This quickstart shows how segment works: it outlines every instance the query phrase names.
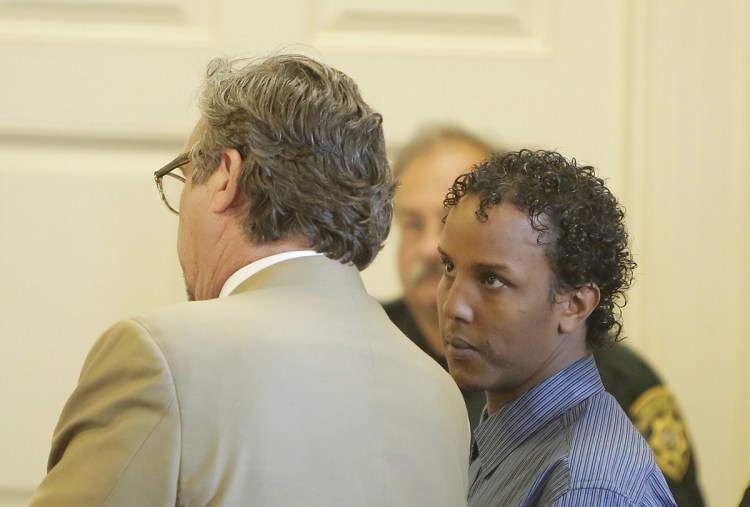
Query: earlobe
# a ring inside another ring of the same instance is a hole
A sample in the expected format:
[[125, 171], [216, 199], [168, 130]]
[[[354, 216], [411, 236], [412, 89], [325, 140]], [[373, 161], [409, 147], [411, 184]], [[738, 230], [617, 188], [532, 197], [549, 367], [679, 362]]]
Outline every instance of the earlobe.
[[242, 167], [242, 157], [236, 149], [231, 148], [223, 150], [220, 157], [220, 165], [212, 176], [214, 186], [214, 190], [211, 202], [211, 210], [217, 213], [223, 213], [236, 205], [241, 194], [239, 181]]
[[599, 303], [600, 297], [600, 291], [598, 286], [594, 283], [573, 289], [565, 295], [565, 300], [561, 303], [565, 305], [560, 321], [559, 328], [561, 334], [570, 334], [583, 324]]

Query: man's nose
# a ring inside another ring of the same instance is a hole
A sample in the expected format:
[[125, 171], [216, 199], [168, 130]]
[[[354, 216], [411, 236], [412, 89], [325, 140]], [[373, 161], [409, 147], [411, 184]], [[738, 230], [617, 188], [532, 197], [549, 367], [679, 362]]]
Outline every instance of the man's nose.
[[440, 310], [446, 319], [464, 322], [471, 322], [473, 319], [473, 304], [474, 296], [470, 284], [456, 277], [452, 279], [444, 278], [440, 292], [443, 297], [440, 303]]

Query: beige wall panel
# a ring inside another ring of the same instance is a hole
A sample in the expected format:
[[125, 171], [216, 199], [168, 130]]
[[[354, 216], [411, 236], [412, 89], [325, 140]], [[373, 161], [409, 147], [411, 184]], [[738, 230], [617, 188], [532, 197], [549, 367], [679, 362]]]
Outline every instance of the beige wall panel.
[[4, 411], [0, 456], [0, 491], [31, 491], [43, 474], [54, 424], [65, 400], [74, 387], [84, 357], [98, 335], [116, 320], [184, 299], [179, 271], [173, 259], [176, 217], [164, 212], [153, 182], [148, 182], [148, 172], [171, 158], [173, 147], [147, 145], [98, 145], [79, 143], [0, 138], [0, 260], [0, 312], [0, 329], [3, 366], [0, 370], [0, 404], [13, 409]]
[[[557, 2], [500, 2], [495, 5], [468, 3], [461, 17], [453, 10], [431, 13], [426, 3], [411, 3], [398, 11], [407, 20], [401, 23], [379, 11], [373, 15], [377, 21], [359, 34], [346, 22], [367, 16], [345, 3], [330, 1], [327, 8], [340, 7], [336, 15], [328, 13], [326, 19], [334, 19], [330, 26], [321, 23], [313, 35], [327, 51], [326, 60], [350, 73], [360, 83], [367, 98], [383, 113], [390, 152], [395, 153], [420, 125], [433, 121], [458, 121], [506, 147], [556, 148], [565, 154], [596, 165], [617, 192], [622, 182], [623, 126], [625, 109], [627, 15], [622, 2], [570, 2], [563, 10]], [[390, 298], [400, 292], [394, 271], [381, 274], [381, 265], [393, 266], [398, 231], [394, 232], [379, 260], [364, 274], [372, 291], [381, 298]], [[469, 29], [451, 27], [450, 19], [494, 25], [480, 40]], [[435, 37], [431, 28], [439, 22], [445, 25], [446, 38]], [[372, 36], [372, 46], [363, 50], [359, 40]], [[344, 33], [354, 42], [348, 46]], [[486, 8], [495, 13], [487, 16]]]
[[0, 6], [0, 38], [25, 42], [58, 44], [63, 43], [136, 44], [159, 45], [169, 43], [206, 45], [215, 39], [212, 28], [207, 22], [212, 22], [208, 3], [192, 0], [161, 0], [5, 0]]
[[81, 136], [120, 138], [160, 138], [181, 136], [191, 119], [187, 105], [202, 67], [197, 64], [216, 52], [219, 43], [216, 37], [216, 17], [199, 2], [157, 2], [142, 0], [138, 2], [15, 1], [0, 3], [0, 45], [3, 64], [16, 71], [3, 82], [3, 92], [0, 96], [0, 132], [6, 131], [15, 134]]
[[[622, 2], [578, 2], [567, 4], [564, 10], [557, 2], [541, 2], [549, 8], [539, 13], [540, 20], [534, 24], [523, 10], [507, 14], [506, 25], [531, 26], [523, 36], [513, 35], [514, 30], [508, 29], [493, 36], [496, 42], [493, 51], [477, 51], [472, 34], [455, 32], [448, 37], [452, 51], [447, 51], [444, 43], [427, 44], [418, 26], [410, 32], [404, 27], [393, 38], [399, 43], [383, 49], [377, 46], [363, 53], [352, 49], [338, 49], [347, 45], [341, 42], [331, 46], [326, 56], [329, 61], [346, 69], [358, 79], [372, 102], [384, 112], [386, 129], [395, 150], [419, 125], [430, 120], [455, 119], [470, 124], [488, 136], [515, 146], [553, 146], [597, 164], [609, 175], [617, 175], [620, 164], [619, 132], [623, 113], [625, 36], [626, 26]], [[520, 44], [544, 49], [522, 52], [512, 49]], [[379, 34], [385, 39], [389, 32], [383, 27]], [[411, 18], [420, 19], [418, 14], [410, 14]]]
[[411, 54], [418, 56], [441, 54], [450, 57], [481, 54], [492, 56], [514, 55], [520, 57], [543, 55], [550, 51], [549, 40], [555, 16], [554, 2], [547, 0], [529, 0], [522, 2], [507, 0], [490, 2], [475, 0], [457, 2], [450, 0], [427, 0], [404, 2], [397, 0], [385, 0], [375, 3], [364, 0], [321, 0], [315, 14], [311, 42], [313, 46], [326, 53], [373, 54]]
[[750, 476], [750, 441], [748, 437], [748, 342], [750, 335], [747, 316], [750, 305], [748, 283], [750, 267], [747, 192], [750, 185], [748, 140], [750, 136], [750, 87], [747, 82], [750, 71], [750, 4], [723, 2], [721, 10], [711, 3], [695, 0], [687, 2], [639, 2], [633, 4], [633, 37], [632, 108], [627, 182], [636, 250], [640, 255], [639, 280], [632, 295], [636, 306], [629, 315], [630, 330], [642, 336], [641, 345], [671, 384], [687, 416], [697, 449], [703, 485], [711, 505], [735, 505]]

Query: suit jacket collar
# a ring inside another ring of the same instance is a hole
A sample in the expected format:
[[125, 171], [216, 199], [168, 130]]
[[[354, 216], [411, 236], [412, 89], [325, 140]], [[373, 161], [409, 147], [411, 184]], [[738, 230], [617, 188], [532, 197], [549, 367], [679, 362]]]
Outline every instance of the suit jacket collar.
[[324, 256], [313, 256], [285, 260], [268, 267], [250, 276], [229, 294], [234, 295], [262, 288], [286, 286], [308, 286], [317, 287], [326, 286], [347, 287], [362, 290], [366, 290], [357, 269], [353, 264], [345, 264], [328, 258]]

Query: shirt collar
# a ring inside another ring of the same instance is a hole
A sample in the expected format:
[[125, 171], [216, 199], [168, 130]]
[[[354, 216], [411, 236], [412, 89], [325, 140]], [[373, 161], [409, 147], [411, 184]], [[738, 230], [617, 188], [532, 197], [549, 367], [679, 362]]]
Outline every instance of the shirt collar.
[[309, 250], [299, 250], [280, 253], [263, 258], [253, 262], [239, 269], [230, 276], [224, 283], [220, 292], [219, 297], [224, 297], [229, 295], [244, 281], [260, 271], [270, 266], [283, 261], [295, 258], [323, 255], [324, 254]]
[[493, 470], [516, 448], [530, 436], [581, 402], [604, 389], [593, 356], [588, 354], [511, 402], [496, 413], [488, 417], [483, 412], [483, 418], [474, 433], [483, 476]]

